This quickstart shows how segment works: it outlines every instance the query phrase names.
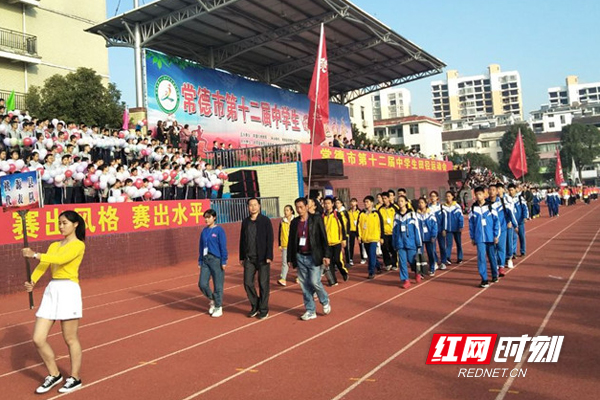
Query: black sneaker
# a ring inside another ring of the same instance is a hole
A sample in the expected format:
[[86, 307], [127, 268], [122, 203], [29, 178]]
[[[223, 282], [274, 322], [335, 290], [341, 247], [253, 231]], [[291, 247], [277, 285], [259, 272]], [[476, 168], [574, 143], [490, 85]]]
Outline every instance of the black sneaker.
[[77, 379], [73, 377], [69, 377], [68, 379], [67, 377], [65, 384], [57, 391], [60, 393], [68, 393], [74, 390], [78, 389], [82, 387], [82, 383], [80, 379]]
[[491, 282], [494, 283], [498, 282], [498, 277], [493, 277]]
[[37, 388], [35, 392], [39, 394], [42, 394], [47, 392], [53, 387], [59, 383], [64, 379], [60, 373], [58, 376], [54, 376], [50, 375], [47, 376], [42, 384]]
[[488, 288], [490, 286], [488, 281], [482, 281], [479, 286], [481, 288]]
[[256, 316], [257, 316], [258, 312], [258, 310], [257, 310], [253, 308], [252, 308], [248, 314], [247, 315], [248, 318], [252, 318]]
[[268, 312], [266, 313], [258, 313], [257, 319], [258, 318], [260, 320], [266, 319], [268, 316]]
[[368, 277], [368, 279], [372, 280], [372, 278], [373, 280], [375, 276], [373, 274], [369, 274]]
[[345, 274], [343, 277], [343, 279], [344, 281], [348, 281], [349, 277], [349, 274]]
[[457, 261], [458, 266], [459, 265], [463, 263], [463, 261], [464, 260], [460, 259], [458, 260]]
[[382, 274], [383, 272], [381, 268], [378, 268], [376, 272], [378, 274]]

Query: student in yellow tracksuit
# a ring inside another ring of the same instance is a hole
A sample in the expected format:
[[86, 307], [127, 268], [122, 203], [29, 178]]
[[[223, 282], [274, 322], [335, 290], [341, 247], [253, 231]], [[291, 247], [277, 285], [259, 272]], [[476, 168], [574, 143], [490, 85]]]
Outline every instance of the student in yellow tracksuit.
[[397, 212], [396, 208], [392, 204], [389, 196], [389, 192], [383, 192], [382, 195], [384, 205], [377, 210], [382, 217], [384, 234], [383, 239], [383, 243], [381, 247], [384, 264], [387, 271], [391, 269], [397, 270], [397, 253], [393, 247], [392, 238], [394, 219]]
[[377, 244], [383, 244], [383, 238], [384, 234], [383, 229], [383, 223], [380, 213], [374, 209], [374, 198], [371, 196], [367, 196], [363, 199], [365, 207], [358, 218], [358, 226], [359, 240], [364, 244], [367, 251], [368, 259], [368, 269], [369, 273], [368, 278], [373, 280], [376, 268], [378, 273], [381, 273], [381, 268], [378, 264], [376, 254]]
[[342, 218], [334, 209], [334, 200], [331, 196], [324, 199], [324, 207], [325, 211], [323, 218], [329, 246], [332, 254], [330, 267], [334, 280], [333, 286], [337, 285], [337, 277], [335, 273], [336, 269], [338, 269], [343, 278], [344, 282], [348, 280], [348, 270], [346, 269], [342, 254], [342, 250], [346, 245], [346, 230]]
[[287, 252], [289, 233], [290, 225], [291, 221], [294, 217], [294, 208], [290, 205], [286, 205], [284, 208], [284, 216], [281, 221], [279, 227], [279, 248], [282, 252], [282, 267], [280, 277], [277, 283], [282, 286], [286, 286], [286, 279], [288, 271], [287, 256]]
[[[356, 198], [352, 198], [350, 202], [350, 209], [348, 210], [349, 224], [349, 241], [347, 246], [349, 253], [349, 264], [350, 266], [354, 265], [353, 261], [355, 244], [358, 240], [358, 219], [361, 211], [358, 207], [358, 202]], [[367, 260], [363, 258], [363, 244], [359, 242], [359, 251], [361, 258], [361, 264], [365, 264]]]
[[342, 200], [338, 198], [334, 199], [335, 203], [334, 206], [345, 227], [346, 235], [345, 237], [346, 245], [342, 250], [346, 268], [347, 270], [352, 260], [350, 256], [348, 242], [349, 242], [350, 226], [350, 220], [349, 215]]

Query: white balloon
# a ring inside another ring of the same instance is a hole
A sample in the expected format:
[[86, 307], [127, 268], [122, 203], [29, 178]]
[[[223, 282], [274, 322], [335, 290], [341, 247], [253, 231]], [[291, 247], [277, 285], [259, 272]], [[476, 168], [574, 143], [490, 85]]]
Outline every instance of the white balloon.
[[116, 203], [117, 201], [117, 199], [115, 197], [111, 196], [112, 197], [108, 197], [107, 201], [109, 202], [107, 203]]
[[126, 200], [124, 195], [120, 195], [122, 196], [117, 197], [117, 202], [120, 203], [125, 202], [125, 200]]
[[64, 181], [65, 177], [63, 174], [60, 174], [55, 176], [54, 180], [56, 183], [60, 183]]
[[92, 183], [94, 183], [98, 182], [98, 176], [96, 174], [92, 174], [94, 175], [91, 175], [90, 179]]
[[111, 176], [108, 177], [108, 184], [112, 186], [113, 185], [115, 184], [117, 179], [116, 178], [116, 177], [111, 175]]
[[163, 194], [159, 191], [157, 191], [153, 196], [152, 198], [155, 199], [159, 199], [162, 195]]
[[101, 188], [99, 189], [105, 190], [107, 187], [107, 183], [105, 182], [100, 182], [99, 187]]
[[64, 185], [64, 183], [62, 182], [55, 182], [55, 186], [58, 187], [63, 187]]

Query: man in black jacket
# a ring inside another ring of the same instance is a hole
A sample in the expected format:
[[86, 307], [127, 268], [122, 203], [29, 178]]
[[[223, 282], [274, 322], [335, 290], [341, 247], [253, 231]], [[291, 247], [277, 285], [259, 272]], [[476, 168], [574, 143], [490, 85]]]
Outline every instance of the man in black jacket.
[[300, 318], [305, 321], [317, 318], [313, 295], [315, 291], [323, 307], [323, 313], [327, 315], [331, 310], [329, 298], [321, 282], [321, 264], [329, 266], [331, 254], [322, 217], [316, 214], [309, 214], [307, 207], [307, 199], [298, 197], [295, 202], [296, 210], [299, 216], [292, 220], [290, 227], [287, 256], [288, 267], [298, 268], [298, 275], [303, 294], [304, 303], [306, 311]]
[[[260, 209], [260, 204], [257, 198], [250, 198], [247, 203], [250, 216], [242, 221], [242, 225], [240, 234], [239, 249], [240, 264], [244, 267], [244, 285], [251, 307], [248, 317], [253, 317], [258, 315], [258, 319], [265, 319], [268, 315], [269, 286], [270, 274], [270, 265], [273, 259], [273, 244], [274, 238], [272, 225], [269, 218], [261, 214]], [[255, 278], [258, 271], [259, 291], [258, 297], [255, 286]]]

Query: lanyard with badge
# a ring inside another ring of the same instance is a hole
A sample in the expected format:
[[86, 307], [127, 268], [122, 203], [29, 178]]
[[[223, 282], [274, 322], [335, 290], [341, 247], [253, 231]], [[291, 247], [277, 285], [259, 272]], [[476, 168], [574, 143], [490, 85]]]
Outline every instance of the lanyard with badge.
[[306, 236], [307, 230], [308, 218], [307, 220], [303, 222], [302, 233], [299, 239], [299, 246], [302, 247], [306, 246], [307, 237]]

